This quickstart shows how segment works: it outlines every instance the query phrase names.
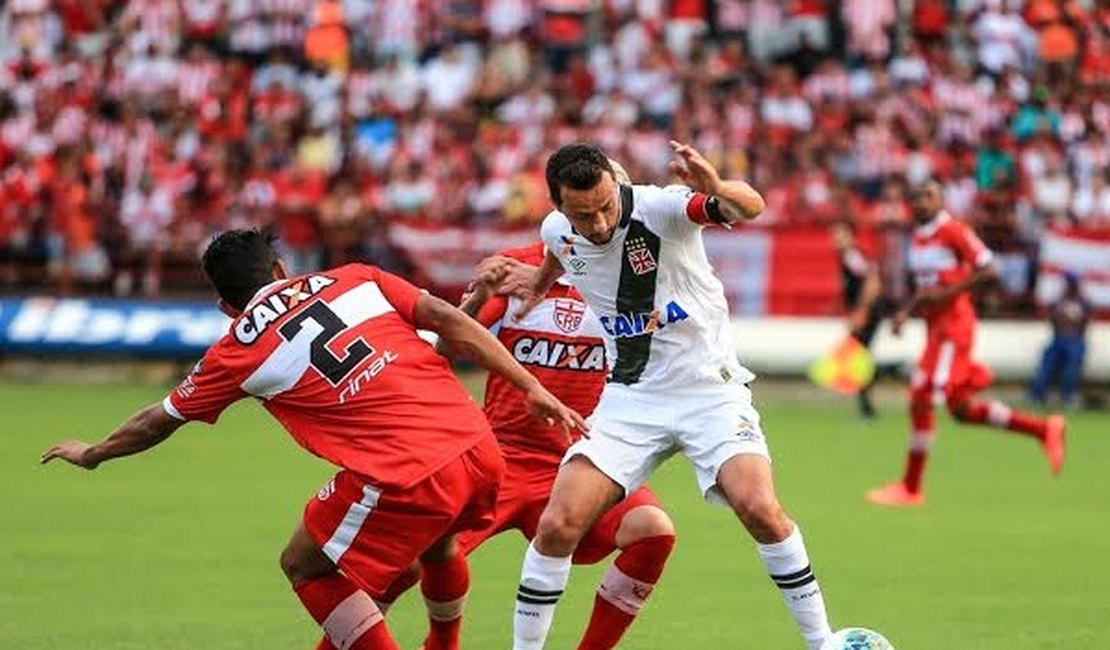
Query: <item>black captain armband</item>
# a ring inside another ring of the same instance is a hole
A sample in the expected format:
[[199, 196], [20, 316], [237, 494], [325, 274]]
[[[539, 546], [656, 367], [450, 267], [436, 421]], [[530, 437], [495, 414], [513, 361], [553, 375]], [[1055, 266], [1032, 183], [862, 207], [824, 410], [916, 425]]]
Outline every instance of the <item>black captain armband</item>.
[[732, 228], [732, 222], [725, 213], [725, 208], [717, 196], [709, 195], [684, 188], [690, 198], [686, 205], [686, 215], [689, 220], [698, 225], [705, 226], [713, 224], [728, 228]]
[[716, 196], [710, 195], [705, 203], [704, 210], [710, 221], [722, 226], [731, 227], [731, 221], [725, 215], [720, 204], [720, 199]]

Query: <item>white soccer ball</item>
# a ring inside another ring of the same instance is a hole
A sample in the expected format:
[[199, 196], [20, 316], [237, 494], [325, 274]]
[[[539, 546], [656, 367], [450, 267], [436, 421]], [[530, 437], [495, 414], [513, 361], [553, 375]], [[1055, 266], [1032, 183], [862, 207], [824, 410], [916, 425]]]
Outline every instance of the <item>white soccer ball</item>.
[[839, 630], [822, 645], [820, 650], [894, 650], [893, 645], [878, 632], [864, 628], [854, 627]]

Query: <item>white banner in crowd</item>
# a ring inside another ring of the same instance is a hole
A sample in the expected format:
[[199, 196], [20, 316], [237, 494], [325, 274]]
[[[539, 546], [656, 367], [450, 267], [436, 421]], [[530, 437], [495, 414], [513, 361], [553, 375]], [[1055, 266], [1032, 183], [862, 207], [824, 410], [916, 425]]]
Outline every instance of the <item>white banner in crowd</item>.
[[468, 228], [435, 224], [415, 224], [395, 223], [390, 225], [389, 234], [391, 243], [406, 254], [410, 262], [437, 289], [450, 291], [465, 285], [473, 275], [474, 267], [483, 258], [506, 249], [526, 246], [539, 240], [538, 228], [532, 229], [501, 230], [481, 227]]
[[1071, 272], [1078, 274], [1081, 279], [1082, 293], [1098, 311], [1110, 309], [1110, 237], [1087, 234], [1077, 231], [1048, 231], [1042, 240], [1040, 256], [1040, 269], [1036, 293], [1037, 302], [1042, 305], [1049, 305], [1061, 296], [1065, 284], [1064, 273]]

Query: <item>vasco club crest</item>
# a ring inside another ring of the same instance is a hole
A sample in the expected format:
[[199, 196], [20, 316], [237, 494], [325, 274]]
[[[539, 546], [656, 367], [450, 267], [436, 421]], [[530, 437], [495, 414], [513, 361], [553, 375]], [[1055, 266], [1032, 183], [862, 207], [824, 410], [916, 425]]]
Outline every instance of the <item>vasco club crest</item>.
[[627, 241], [627, 251], [628, 259], [633, 271], [638, 275], [643, 275], [655, 270], [657, 267], [656, 261], [648, 248], [646, 241], [640, 237]]

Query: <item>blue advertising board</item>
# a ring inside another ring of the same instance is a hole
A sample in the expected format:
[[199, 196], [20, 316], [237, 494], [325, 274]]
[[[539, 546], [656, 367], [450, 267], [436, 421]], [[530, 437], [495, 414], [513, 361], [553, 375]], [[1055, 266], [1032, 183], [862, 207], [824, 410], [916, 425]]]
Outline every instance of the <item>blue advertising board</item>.
[[227, 331], [230, 321], [210, 302], [27, 297], [23, 298], [0, 298], [0, 353], [91, 355], [117, 355], [180, 359], [197, 357]]

